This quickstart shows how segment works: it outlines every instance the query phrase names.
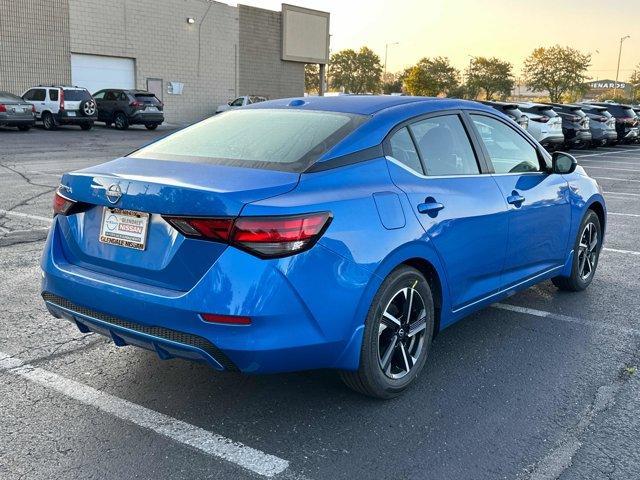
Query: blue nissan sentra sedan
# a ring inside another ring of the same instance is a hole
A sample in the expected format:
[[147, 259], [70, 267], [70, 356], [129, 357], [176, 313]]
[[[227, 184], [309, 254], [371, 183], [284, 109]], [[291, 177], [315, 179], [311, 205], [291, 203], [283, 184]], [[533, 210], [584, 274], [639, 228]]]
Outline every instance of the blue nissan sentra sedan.
[[268, 101], [212, 117], [108, 163], [65, 174], [54, 198], [54, 219], [42, 260], [42, 296], [51, 314], [74, 322], [81, 331], [105, 334], [118, 346], [134, 345], [155, 351], [163, 359], [178, 357], [204, 362], [219, 370], [263, 373], [325, 368], [336, 369], [350, 388], [381, 399], [396, 396], [412, 383], [425, 365], [433, 335], [461, 318], [512, 293], [549, 278], [561, 290], [583, 291], [594, 277], [604, 236], [607, 212], [601, 190], [568, 153], [550, 155], [513, 121], [488, 106], [462, 100], [384, 96], [339, 96]]

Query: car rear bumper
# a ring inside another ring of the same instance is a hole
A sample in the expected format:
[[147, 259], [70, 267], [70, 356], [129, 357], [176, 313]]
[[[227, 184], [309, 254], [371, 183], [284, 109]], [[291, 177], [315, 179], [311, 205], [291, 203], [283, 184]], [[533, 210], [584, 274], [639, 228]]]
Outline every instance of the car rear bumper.
[[0, 117], [0, 126], [16, 127], [23, 126], [35, 126], [35, 119], [33, 118], [22, 119], [18, 119], [7, 117], [4, 118]]
[[559, 134], [549, 134], [545, 137], [540, 140], [540, 144], [544, 147], [551, 147], [558, 146], [564, 144], [565, 140], [565, 136], [561, 133]]
[[[86, 116], [82, 115], [79, 111], [75, 111], [71, 114], [67, 111], [62, 111], [55, 115], [54, 116], [56, 123], [62, 125], [78, 125], [96, 122], [98, 118], [97, 114], [93, 116]], [[75, 113], [75, 115], [72, 114]]]
[[164, 116], [162, 112], [158, 113], [139, 113], [130, 117], [129, 122], [131, 124], [162, 124], [164, 121]]
[[[162, 359], [176, 357], [206, 362], [215, 369], [238, 370], [248, 373], [267, 373], [324, 368], [356, 369], [359, 356], [362, 325], [358, 325], [356, 312], [370, 275], [356, 266], [345, 267], [345, 259], [320, 245], [293, 257], [274, 260], [262, 260], [229, 246], [196, 284], [187, 293], [113, 277], [67, 262], [61, 243], [67, 241], [56, 217], [47, 241], [41, 264], [43, 272], [42, 291], [48, 308], [54, 316], [71, 320], [83, 331], [92, 331], [108, 336], [118, 345], [134, 345], [156, 351]], [[229, 325], [206, 323], [200, 313], [249, 316], [252, 325]], [[350, 273], [358, 277], [350, 281], [344, 276]], [[344, 272], [340, 278], [335, 274], [339, 271]]]

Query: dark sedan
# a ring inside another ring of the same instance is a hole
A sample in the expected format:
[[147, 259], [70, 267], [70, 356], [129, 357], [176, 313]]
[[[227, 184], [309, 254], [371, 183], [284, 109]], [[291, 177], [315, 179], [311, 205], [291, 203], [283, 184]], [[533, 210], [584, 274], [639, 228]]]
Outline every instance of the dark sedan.
[[16, 127], [21, 131], [27, 131], [35, 125], [35, 111], [33, 106], [25, 101], [20, 97], [4, 91], [0, 91], [0, 126]]

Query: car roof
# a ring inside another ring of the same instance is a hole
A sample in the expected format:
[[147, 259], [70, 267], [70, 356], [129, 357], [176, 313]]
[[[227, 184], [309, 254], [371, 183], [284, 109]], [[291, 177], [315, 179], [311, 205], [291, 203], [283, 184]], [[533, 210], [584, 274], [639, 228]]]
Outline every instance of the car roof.
[[457, 99], [410, 96], [364, 95], [341, 95], [326, 97], [302, 97], [272, 100], [267, 101], [245, 107], [262, 109], [277, 108], [292, 108], [306, 110], [314, 110], [365, 115], [372, 115], [387, 109], [403, 105], [420, 103], [432, 107], [427, 109], [435, 111], [440, 108], [464, 108], [470, 105], [487, 108], [476, 102]]

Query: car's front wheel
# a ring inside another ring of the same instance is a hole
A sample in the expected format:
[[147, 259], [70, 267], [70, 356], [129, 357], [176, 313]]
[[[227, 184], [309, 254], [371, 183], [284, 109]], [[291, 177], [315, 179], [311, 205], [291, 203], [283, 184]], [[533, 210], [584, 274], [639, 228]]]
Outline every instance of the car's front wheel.
[[22, 126], [18, 126], [18, 130], [21, 131], [25, 132], [30, 130], [31, 126], [25, 125], [20, 125]]
[[374, 298], [366, 319], [363, 343], [360, 356], [360, 364], [357, 371], [342, 371], [341, 376], [346, 385], [360, 393], [377, 398], [388, 399], [397, 396], [412, 383], [424, 367], [433, 335], [434, 323], [434, 306], [430, 287], [424, 276], [417, 270], [408, 266], [400, 266], [388, 276], [380, 287]]
[[80, 126], [82, 130], [91, 130], [93, 127], [93, 122], [88, 122], [90, 123], [84, 123], [80, 125]]
[[567, 277], [559, 276], [552, 278], [554, 285], [562, 290], [578, 292], [586, 289], [592, 281], [596, 270], [602, 245], [602, 231], [600, 221], [598, 215], [592, 210], [588, 210], [582, 221], [574, 245], [574, 251], [571, 274]]
[[145, 127], [149, 130], [153, 130], [157, 129], [158, 125], [159, 124], [145, 124]]

